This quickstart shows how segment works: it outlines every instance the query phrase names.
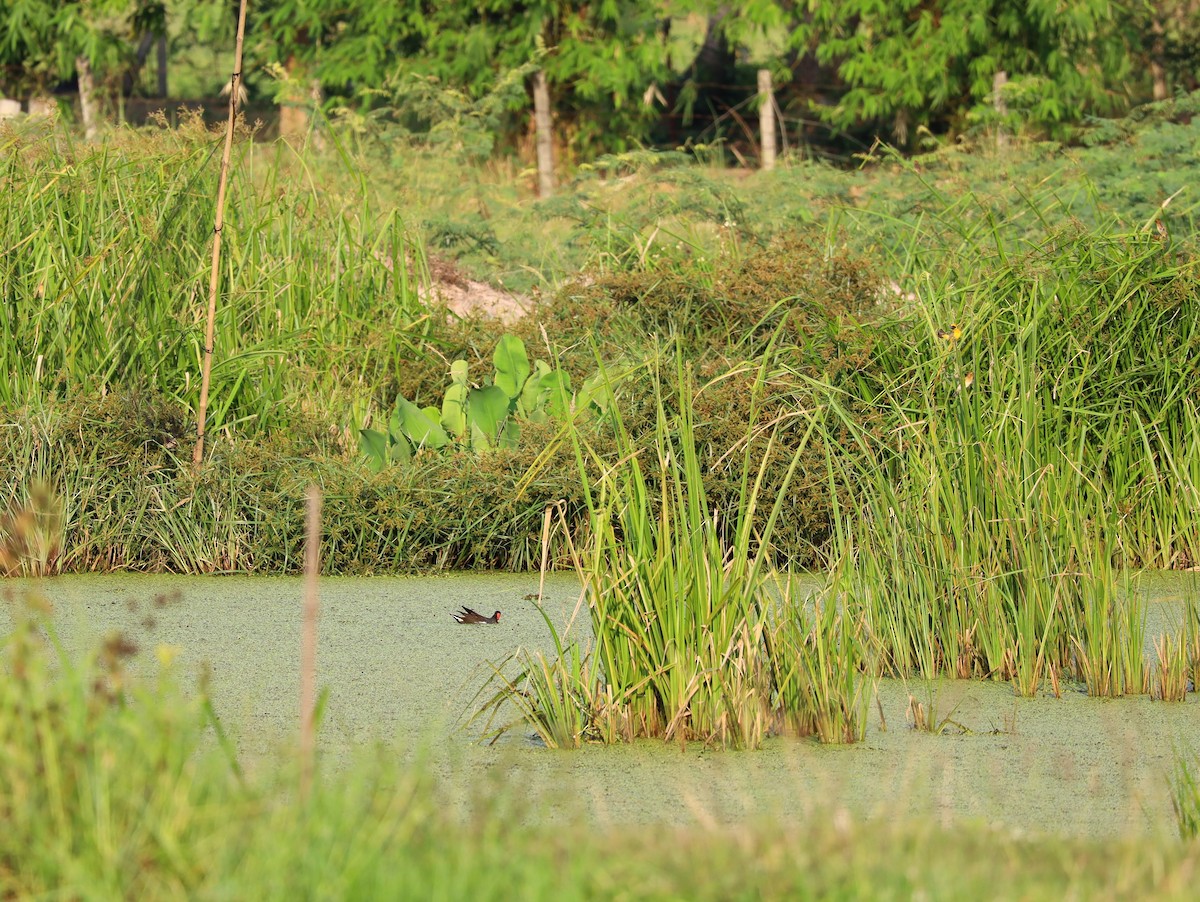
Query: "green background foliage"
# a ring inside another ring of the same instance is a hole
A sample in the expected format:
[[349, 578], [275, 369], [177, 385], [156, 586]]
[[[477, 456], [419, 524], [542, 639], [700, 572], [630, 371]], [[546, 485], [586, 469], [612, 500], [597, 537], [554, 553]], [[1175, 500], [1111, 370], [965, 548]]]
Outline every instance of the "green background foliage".
[[[528, 129], [527, 77], [534, 67], [544, 70], [551, 94], [560, 159], [579, 162], [653, 143], [662, 147], [726, 136], [741, 144], [743, 156], [758, 153], [749, 115], [757, 105], [755, 69], [771, 69], [788, 141], [844, 151], [875, 135], [915, 148], [937, 136], [1002, 127], [1062, 138], [1085, 117], [1125, 111], [1138, 103], [1197, 88], [1198, 11], [1194, 0], [1166, 0], [1152, 5], [1095, 0], [1063, 5], [1048, 0], [945, 0], [881, 4], [859, 0], [798, 4], [767, 0], [731, 5], [709, 0], [614, 0], [581, 5], [553, 0], [383, 4], [352, 0], [269, 0], [251, 5], [246, 47], [245, 81], [258, 96], [291, 105], [369, 113], [400, 104], [407, 127], [428, 130], [445, 119], [429, 106], [438, 92], [441, 106], [468, 108], [490, 96], [496, 101], [485, 120], [491, 143], [522, 149]], [[123, 99], [150, 88], [145, 36], [163, 34], [167, 37], [175, 96], [211, 97], [226, 79], [233, 32], [232, 5], [219, 0], [93, 0], [51, 5], [40, 0], [11, 0], [0, 13], [0, 91], [15, 96], [70, 87], [78, 57], [89, 59], [114, 113]], [[993, 87], [998, 72], [1008, 78], [998, 98]], [[424, 110], [413, 91], [425, 85]]]

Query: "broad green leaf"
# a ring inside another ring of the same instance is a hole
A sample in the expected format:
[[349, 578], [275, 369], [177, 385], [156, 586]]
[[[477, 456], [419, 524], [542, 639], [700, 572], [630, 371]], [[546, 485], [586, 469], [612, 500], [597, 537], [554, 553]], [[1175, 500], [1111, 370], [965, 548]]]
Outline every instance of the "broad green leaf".
[[406, 463], [412, 460], [412, 449], [408, 439], [402, 435], [393, 440], [388, 450], [388, 461]]
[[473, 450], [477, 453], [487, 451], [492, 449], [492, 444], [488, 437], [476, 423], [471, 423], [471, 445]]
[[467, 403], [469, 388], [465, 381], [455, 381], [448, 387], [443, 400], [440, 422], [448, 432], [460, 440], [465, 436], [467, 424]]
[[[600, 371], [586, 379], [580, 394], [587, 394], [588, 403], [596, 406], [601, 413], [606, 413], [609, 409], [613, 402], [611, 384]], [[576, 407], [585, 406], [581, 401]]]
[[467, 417], [470, 424], [477, 426], [492, 440], [498, 435], [501, 425], [509, 413], [509, 396], [497, 386], [491, 386], [480, 389], [474, 389], [469, 392]]
[[398, 411], [402, 421], [404, 433], [417, 448], [425, 447], [442, 448], [451, 441], [439, 422], [438, 412], [436, 408], [419, 409], [412, 403], [401, 397], [398, 401]]
[[535, 363], [532, 373], [523, 386], [518, 406], [518, 412], [528, 419], [539, 407], [542, 401], [539, 397], [539, 387], [542, 379], [552, 371], [545, 361], [539, 359]]
[[498, 342], [493, 355], [495, 367], [495, 385], [503, 391], [509, 399], [519, 398], [523, 387], [531, 372], [529, 361], [524, 345], [520, 338], [510, 335], [505, 335]]
[[556, 419], [565, 420], [568, 416], [571, 409], [571, 400], [572, 394], [569, 375], [561, 370], [555, 370], [545, 375], [541, 380], [539, 393], [544, 400], [539, 403]]
[[521, 394], [516, 404], [516, 414], [526, 419], [537, 409], [538, 387], [541, 378], [539, 374], [535, 372], [527, 380]]
[[359, 430], [360, 448], [367, 457], [370, 468], [376, 472], [381, 471], [387, 460], [388, 437], [376, 430], [364, 428]]
[[388, 429], [388, 434], [391, 444], [405, 439], [404, 427], [399, 405], [399, 402], [389, 418]]
[[504, 448], [513, 449], [518, 448], [521, 431], [521, 427], [517, 420], [510, 418], [506, 422], [500, 438], [499, 446]]

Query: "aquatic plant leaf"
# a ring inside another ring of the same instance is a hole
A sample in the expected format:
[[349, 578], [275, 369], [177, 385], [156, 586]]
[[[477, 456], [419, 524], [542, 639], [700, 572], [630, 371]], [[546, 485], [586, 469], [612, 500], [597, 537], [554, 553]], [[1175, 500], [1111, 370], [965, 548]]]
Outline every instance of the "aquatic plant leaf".
[[539, 359], [535, 362], [533, 371], [524, 384], [517, 407], [518, 413], [528, 419], [539, 410], [544, 401], [541, 395], [540, 386], [544, 377], [552, 371], [545, 361]]
[[523, 387], [531, 372], [529, 360], [522, 339], [512, 335], [505, 335], [499, 340], [493, 355], [493, 359], [496, 370], [494, 384], [502, 390], [509, 399], [515, 399], [520, 396]]
[[539, 390], [539, 407], [545, 406], [550, 415], [557, 419], [566, 419], [570, 413], [572, 394], [569, 374], [558, 369], [544, 375], [541, 380]]
[[492, 443], [484, 432], [477, 423], [472, 422], [470, 426], [471, 438], [471, 447], [477, 453], [490, 450], [492, 449]]
[[364, 428], [359, 430], [360, 448], [367, 457], [370, 468], [375, 472], [380, 472], [387, 460], [388, 437], [376, 430]]
[[602, 372], [598, 371], [585, 381], [580, 391], [580, 398], [577, 399], [576, 408], [581, 409], [589, 404], [594, 406], [602, 413], [607, 412], [614, 400], [610, 381], [606, 379]]
[[423, 447], [440, 448], [449, 443], [449, 437], [440, 424], [437, 408], [422, 410], [412, 403], [401, 397], [397, 400], [397, 410], [402, 422], [404, 433], [417, 448]]
[[[509, 396], [497, 386], [489, 386], [484, 388], [471, 390], [468, 397], [467, 419], [472, 426], [476, 426], [489, 438], [489, 442], [498, 436], [501, 426], [509, 412]], [[472, 440], [474, 443], [474, 430], [472, 430]]]
[[440, 422], [446, 430], [460, 440], [465, 436], [467, 425], [467, 405], [468, 395], [470, 390], [464, 378], [462, 382], [455, 380], [447, 389], [442, 405]]
[[393, 463], [397, 462], [404, 463], [411, 461], [413, 452], [409, 440], [402, 435], [396, 437], [389, 446], [388, 451], [388, 460]]
[[513, 418], [509, 418], [505, 423], [500, 439], [499, 446], [504, 448], [513, 449], [518, 448], [521, 431], [519, 422]]

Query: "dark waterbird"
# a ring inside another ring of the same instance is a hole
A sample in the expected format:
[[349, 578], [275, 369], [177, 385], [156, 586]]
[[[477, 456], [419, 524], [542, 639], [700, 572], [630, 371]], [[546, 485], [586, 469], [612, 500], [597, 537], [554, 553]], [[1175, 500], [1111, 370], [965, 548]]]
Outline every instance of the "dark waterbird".
[[495, 611], [491, 617], [486, 617], [467, 607], [463, 606], [461, 610], [452, 614], [456, 622], [460, 624], [495, 624], [499, 622], [501, 615], [501, 611]]

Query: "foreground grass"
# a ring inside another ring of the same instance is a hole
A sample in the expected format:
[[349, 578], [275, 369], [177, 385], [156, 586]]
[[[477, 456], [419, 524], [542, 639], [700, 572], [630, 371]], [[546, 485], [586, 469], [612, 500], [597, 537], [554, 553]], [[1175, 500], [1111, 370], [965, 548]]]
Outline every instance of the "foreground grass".
[[219, 726], [206, 693], [183, 693], [167, 647], [153, 650], [158, 664], [131, 665], [132, 647], [115, 635], [86, 659], [69, 659], [56, 642], [52, 620], [29, 609], [0, 643], [0, 662], [9, 676], [0, 685], [0, 890], [5, 897], [168, 898], [614, 898], [909, 898], [918, 893], [928, 898], [1189, 898], [1200, 849], [1164, 838], [1123, 842], [1095, 843], [996, 832], [976, 825], [942, 826], [899, 818], [857, 822], [834, 804], [811, 820], [684, 828], [568, 825], [540, 823], [538, 801], [504, 780], [502, 773], [465, 776], [457, 785], [441, 783], [424, 759], [387, 749], [363, 750], [353, 765], [335, 774], [319, 770], [310, 797], [300, 800], [293, 761], [255, 762], [243, 772], [213, 729]]

